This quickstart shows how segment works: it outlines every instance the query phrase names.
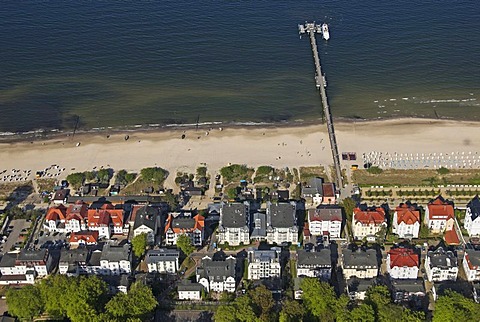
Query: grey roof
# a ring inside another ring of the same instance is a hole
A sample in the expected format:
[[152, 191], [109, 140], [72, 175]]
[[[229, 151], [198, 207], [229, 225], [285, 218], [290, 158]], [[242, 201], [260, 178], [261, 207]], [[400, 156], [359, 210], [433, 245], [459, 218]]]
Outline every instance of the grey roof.
[[179, 251], [174, 249], [172, 249], [160, 248], [162, 249], [150, 250], [146, 253], [146, 260], [147, 264], [151, 263], [155, 263], [163, 261], [174, 261], [178, 260], [179, 256]]
[[320, 177], [316, 177], [311, 179], [310, 180], [307, 185], [302, 187], [302, 194], [303, 196], [308, 195], [314, 195], [318, 193], [318, 194], [322, 195], [323, 193], [323, 184], [324, 180]]
[[343, 257], [344, 267], [348, 268], [353, 267], [358, 267], [356, 268], [365, 267], [378, 268], [378, 263], [375, 249], [369, 249], [365, 251], [357, 250], [359, 251], [353, 251], [349, 249], [345, 249], [343, 252]]
[[195, 219], [194, 219], [190, 217], [175, 217], [177, 218], [173, 218], [172, 221], [171, 228], [190, 229], [192, 229], [195, 225]]
[[108, 275], [110, 276], [101, 275], [100, 278], [106, 282], [109, 286], [114, 287], [118, 287], [123, 286], [128, 288], [130, 286], [131, 282], [130, 278], [129, 278], [128, 274], [123, 274], [119, 275]]
[[469, 207], [471, 212], [471, 217], [472, 221], [476, 219], [476, 218], [480, 216], [480, 200], [478, 195], [476, 195], [467, 205], [468, 209]]
[[416, 280], [409, 279], [401, 280], [397, 279], [393, 279], [392, 282], [393, 289], [397, 292], [402, 291], [410, 293], [425, 293], [425, 290], [424, 283], [422, 279], [414, 279]]
[[134, 224], [133, 229], [136, 229], [141, 226], [144, 225], [155, 231], [155, 224], [157, 219], [159, 215], [159, 210], [157, 207], [153, 207], [149, 205], [145, 205], [137, 211]]
[[213, 204], [208, 204], [208, 214], [211, 215], [218, 215], [220, 214], [220, 210], [222, 206], [222, 204], [220, 203], [211, 203]]
[[88, 249], [84, 248], [78, 248], [76, 249], [63, 249], [61, 250], [60, 259], [60, 263], [64, 263], [73, 264], [80, 262], [82, 262], [86, 263], [88, 259], [88, 255], [89, 253]]
[[203, 288], [202, 284], [198, 283], [192, 283], [191, 281], [185, 280], [182, 283], [178, 284], [178, 291], [196, 291], [200, 292]]
[[248, 256], [249, 263], [250, 262], [277, 262], [279, 261], [279, 257], [280, 249], [278, 248], [273, 247], [272, 249], [268, 250], [249, 249]]
[[324, 248], [317, 252], [317, 251], [308, 252], [302, 249], [297, 250], [297, 266], [312, 266], [327, 267], [331, 267], [331, 252], [329, 248]]
[[326, 206], [320, 206], [315, 209], [309, 209], [308, 212], [309, 220], [312, 221], [316, 221], [314, 220], [321, 221], [342, 221], [343, 216], [342, 214], [342, 210], [343, 209], [338, 206], [328, 206], [324, 205]]
[[7, 253], [5, 254], [4, 254], [0, 261], [0, 267], [11, 267], [15, 266], [15, 262], [17, 257], [17, 253]]
[[448, 268], [453, 267], [457, 267], [457, 259], [454, 254], [454, 253], [450, 251], [445, 251], [441, 246], [434, 251], [429, 251], [426, 256], [430, 258], [430, 266], [433, 267]]
[[239, 228], [243, 227], [248, 226], [249, 207], [249, 203], [223, 203], [221, 208], [221, 212], [220, 223], [223, 227], [228, 228]]
[[110, 262], [118, 262], [122, 260], [126, 260], [129, 261], [131, 257], [130, 247], [129, 243], [122, 246], [114, 246], [109, 244], [105, 244], [102, 250], [100, 261], [105, 260], [106, 260]]
[[267, 206], [267, 225], [276, 228], [288, 228], [296, 226], [296, 206], [291, 203], [278, 203], [274, 204], [269, 202]]
[[42, 261], [46, 258], [48, 251], [47, 249], [33, 250], [22, 249], [19, 253], [17, 259], [19, 261]]
[[375, 284], [376, 280], [377, 279], [371, 278], [373, 279], [366, 279], [352, 278], [347, 281], [348, 286], [348, 290], [350, 293], [355, 292], [364, 292], [368, 290], [371, 286]]
[[251, 238], [267, 237], [266, 236], [266, 214], [257, 212], [253, 214], [252, 227], [253, 229], [251, 234]]
[[1, 317], [0, 315], [0, 322], [15, 322], [16, 320], [15, 318], [7, 316], [2, 315]]
[[471, 264], [474, 266], [480, 267], [480, 250], [468, 249], [465, 250], [465, 251]]
[[87, 263], [88, 266], [100, 266], [100, 261], [102, 254], [102, 252], [98, 250], [97, 251], [93, 251]]
[[228, 277], [235, 277], [235, 273], [236, 259], [232, 257], [228, 257], [225, 261], [213, 261], [209, 256], [203, 258], [201, 264], [197, 269], [197, 274], [200, 278], [205, 277], [210, 280], [217, 282], [223, 282]]

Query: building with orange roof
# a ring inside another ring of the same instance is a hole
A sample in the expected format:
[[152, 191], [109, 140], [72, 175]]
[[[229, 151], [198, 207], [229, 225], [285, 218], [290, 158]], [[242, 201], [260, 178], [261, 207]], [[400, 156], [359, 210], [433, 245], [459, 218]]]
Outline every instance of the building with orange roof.
[[124, 234], [124, 214], [123, 209], [116, 209], [110, 204], [105, 204], [99, 209], [88, 209], [88, 230], [97, 231], [99, 232], [99, 237], [104, 237], [108, 239], [110, 238], [112, 234]]
[[395, 210], [392, 221], [392, 232], [398, 235], [399, 238], [418, 238], [421, 222], [420, 215], [420, 211], [415, 207], [411, 204], [407, 202], [408, 203], [401, 203]]
[[65, 232], [78, 232], [82, 230], [87, 230], [88, 209], [88, 205], [82, 201], [79, 200], [73, 204], [68, 207], [66, 220], [65, 221]]
[[411, 249], [402, 247], [398, 248], [391, 249], [388, 253], [386, 261], [387, 271], [392, 279], [417, 279], [418, 275], [420, 259], [419, 261], [419, 255]]
[[425, 214], [425, 220], [428, 227], [432, 233], [442, 233], [446, 230], [450, 230], [453, 229], [454, 221], [454, 209], [453, 202], [446, 200], [441, 196], [439, 196], [428, 203]]
[[61, 204], [60, 205], [53, 207], [49, 208], [46, 215], [44, 223], [44, 228], [51, 232], [64, 232], [65, 230], [65, 222], [67, 215], [67, 208]]
[[69, 242], [71, 246], [90, 245], [96, 245], [98, 241], [99, 237], [99, 232], [97, 231], [80, 231], [78, 232], [74, 232], [70, 235]]
[[177, 237], [183, 234], [190, 237], [193, 245], [198, 246], [202, 246], [204, 237], [204, 222], [205, 218], [199, 214], [191, 218], [191, 214], [170, 213], [168, 216], [165, 227], [166, 243], [168, 245], [176, 245]]
[[352, 219], [352, 226], [354, 238], [360, 240], [365, 238], [369, 241], [375, 241], [379, 232], [387, 227], [385, 210], [380, 207], [371, 207], [369, 208], [364, 206], [355, 208]]

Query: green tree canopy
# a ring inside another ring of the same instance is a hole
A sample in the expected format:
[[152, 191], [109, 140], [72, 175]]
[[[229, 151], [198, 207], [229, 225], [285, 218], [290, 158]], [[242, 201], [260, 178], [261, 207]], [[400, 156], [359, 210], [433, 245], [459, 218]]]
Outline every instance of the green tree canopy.
[[125, 170], [123, 169], [119, 171], [118, 171], [116, 175], [116, 183], [123, 185], [127, 185], [135, 180], [135, 179], [137, 175], [136, 173], [129, 173]]
[[145, 168], [140, 171], [141, 175], [144, 180], [148, 182], [149, 181], [159, 185], [163, 184], [164, 181], [168, 174], [169, 173], [165, 170], [159, 167], [152, 167], [148, 168]]
[[132, 238], [132, 242], [131, 240], [133, 251], [135, 256], [139, 258], [143, 256], [145, 253], [147, 246], [147, 235], [146, 233], [142, 233]]
[[7, 292], [6, 296], [7, 300], [8, 310], [10, 314], [22, 320], [31, 320], [35, 317], [41, 315], [44, 309], [44, 303], [39, 290], [34, 285], [28, 285], [20, 289], [16, 289], [10, 288]]
[[272, 292], [263, 285], [261, 285], [251, 290], [248, 293], [252, 301], [252, 306], [254, 310], [259, 317], [261, 321], [269, 321], [275, 318], [272, 309], [275, 303], [273, 299]]
[[333, 287], [326, 283], [320, 282], [314, 278], [306, 278], [302, 280], [301, 287], [303, 291], [302, 299], [305, 307], [310, 314], [322, 321], [334, 321], [335, 319], [337, 309], [337, 298], [335, 293]]
[[177, 237], [177, 247], [180, 248], [185, 255], [188, 256], [195, 251], [195, 247], [192, 244], [190, 237], [184, 234], [181, 235]]
[[435, 304], [435, 309], [433, 318], [432, 322], [448, 322], [471, 321], [477, 321], [480, 314], [480, 305], [456, 292], [447, 290], [443, 296], [440, 296]]
[[98, 181], [102, 183], [109, 183], [113, 175], [113, 169], [99, 169], [96, 175]]
[[238, 321], [236, 318], [237, 312], [235, 306], [230, 304], [224, 304], [219, 306], [213, 317], [215, 322], [234, 322]]
[[134, 283], [127, 294], [121, 293], [116, 294], [105, 306], [107, 315], [113, 320], [118, 321], [132, 321], [132, 319], [137, 319], [141, 321], [146, 321], [158, 304], [150, 288], [140, 283]]
[[352, 198], [348, 197], [347, 197], [340, 202], [340, 206], [344, 209], [347, 221], [351, 221], [352, 215], [353, 217], [353, 212], [356, 205], [356, 203]]
[[302, 321], [304, 313], [304, 309], [300, 304], [300, 303], [294, 300], [292, 300], [286, 299], [282, 304], [282, 309], [279, 316], [279, 321], [282, 322], [293, 322]]
[[74, 282], [72, 282], [72, 278], [70, 278], [65, 275], [58, 274], [56, 275], [52, 275], [48, 278], [41, 281], [38, 285], [41, 295], [44, 300], [45, 304], [45, 312], [46, 312], [53, 317], [60, 319], [67, 318], [67, 308], [70, 303], [70, 294], [76, 291], [72, 288], [77, 284]]
[[76, 172], [78, 173], [72, 173], [67, 176], [66, 179], [70, 185], [76, 188], [78, 188], [82, 185], [86, 178], [85, 173], [81, 172]]

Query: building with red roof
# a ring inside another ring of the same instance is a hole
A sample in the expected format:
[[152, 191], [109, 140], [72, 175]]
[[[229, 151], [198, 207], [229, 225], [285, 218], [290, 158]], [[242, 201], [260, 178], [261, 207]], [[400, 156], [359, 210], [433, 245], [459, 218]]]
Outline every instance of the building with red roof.
[[428, 227], [432, 233], [442, 233], [446, 230], [452, 230], [454, 223], [454, 209], [453, 202], [446, 200], [441, 196], [438, 196], [437, 198], [429, 202], [426, 209], [425, 216], [425, 220]]
[[87, 230], [88, 209], [88, 205], [80, 200], [73, 204], [68, 207], [66, 220], [65, 223], [65, 232], [78, 232], [82, 230]]
[[419, 261], [419, 255], [411, 249], [407, 248], [394, 248], [389, 251], [387, 257], [386, 261], [387, 271], [392, 279], [417, 279], [418, 275], [420, 259]]
[[406, 203], [402, 203], [396, 208], [393, 216], [392, 225], [392, 232], [397, 235], [401, 238], [418, 238], [421, 222], [420, 216], [420, 212], [418, 209], [408, 202]]
[[205, 218], [199, 214], [193, 217], [188, 214], [170, 213], [166, 222], [165, 228], [166, 240], [166, 245], [176, 245], [176, 241], [179, 235], [185, 234], [190, 237], [193, 245], [197, 246], [201, 246], [203, 244], [204, 234], [204, 222]]
[[52, 207], [48, 209], [44, 223], [44, 228], [50, 231], [51, 232], [64, 232], [65, 228], [65, 222], [67, 215], [67, 208], [61, 204], [60, 205], [53, 207]]
[[88, 229], [100, 232], [99, 233], [99, 237], [104, 237], [109, 239], [112, 234], [124, 234], [124, 214], [123, 209], [116, 209], [110, 204], [105, 204], [99, 209], [88, 209]]
[[352, 219], [352, 226], [354, 238], [360, 240], [365, 238], [369, 241], [375, 241], [378, 233], [383, 229], [387, 227], [385, 210], [380, 207], [375, 208], [375, 207], [368, 208], [364, 206], [355, 208]]
[[97, 231], [80, 231], [78, 232], [74, 232], [70, 235], [69, 242], [71, 246], [90, 245], [96, 245], [98, 242], [99, 236], [99, 232]]

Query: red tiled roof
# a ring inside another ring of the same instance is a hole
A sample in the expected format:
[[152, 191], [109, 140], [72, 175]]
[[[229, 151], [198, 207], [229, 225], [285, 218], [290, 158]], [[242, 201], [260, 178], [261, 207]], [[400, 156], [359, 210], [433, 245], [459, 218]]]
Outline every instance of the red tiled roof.
[[111, 221], [114, 226], [123, 226], [123, 209], [114, 209], [113, 206], [105, 204], [101, 209], [88, 209], [88, 226], [92, 227], [101, 226], [107, 226]]
[[61, 205], [58, 206], [49, 208], [47, 213], [46, 216], [46, 220], [48, 221], [52, 220], [54, 221], [61, 220], [65, 220], [67, 211], [67, 209], [65, 206]]
[[385, 213], [384, 209], [379, 207], [374, 210], [369, 210], [363, 211], [359, 208], [355, 208], [354, 211], [354, 218], [356, 222], [360, 222], [363, 224], [372, 224], [377, 225], [381, 224], [385, 222]]
[[406, 204], [403, 204], [398, 207], [395, 210], [397, 214], [397, 222], [399, 225], [402, 221], [403, 222], [408, 225], [411, 225], [417, 222], [420, 222], [420, 212], [413, 207]]
[[445, 231], [444, 237], [446, 244], [451, 245], [458, 245], [460, 244], [460, 240], [455, 230], [456, 229], [453, 229]]
[[135, 222], [136, 217], [138, 210], [144, 207], [144, 205], [134, 205], [132, 208], [132, 209], [129, 221], [134, 222]]
[[323, 191], [323, 196], [326, 197], [335, 197], [335, 191], [334, 184], [332, 183], [325, 183], [322, 185]]
[[429, 215], [429, 219], [436, 220], [447, 220], [451, 218], [453, 219], [454, 217], [454, 209], [452, 203], [448, 201], [446, 201], [440, 196], [428, 204]]
[[311, 236], [309, 228], [309, 224], [307, 220], [304, 225], [304, 236]]
[[404, 248], [394, 248], [396, 249], [391, 249], [388, 253], [390, 257], [390, 268], [397, 267], [419, 267], [419, 257], [412, 249]]
[[82, 240], [86, 243], [97, 243], [99, 235], [99, 231], [81, 231], [76, 233], [74, 232], [72, 233], [69, 240], [70, 243], [77, 243]]
[[66, 221], [72, 220], [76, 220], [81, 221], [86, 218], [88, 217], [88, 205], [82, 201], [80, 200], [75, 203], [76, 204], [70, 205], [68, 208]]
[[167, 220], [165, 228], [165, 232], [166, 232], [171, 228], [176, 234], [187, 231], [192, 232], [196, 230], [196, 229], [201, 230], [203, 230], [204, 226], [204, 222], [205, 218], [199, 214], [193, 217], [194, 221], [194, 224], [192, 228], [186, 228], [172, 227], [172, 223], [174, 219], [173, 215], [171, 214], [170, 214]]

